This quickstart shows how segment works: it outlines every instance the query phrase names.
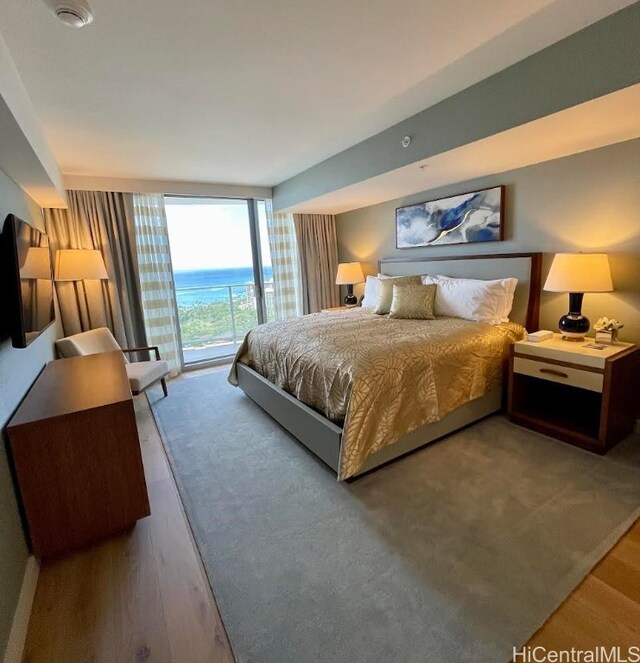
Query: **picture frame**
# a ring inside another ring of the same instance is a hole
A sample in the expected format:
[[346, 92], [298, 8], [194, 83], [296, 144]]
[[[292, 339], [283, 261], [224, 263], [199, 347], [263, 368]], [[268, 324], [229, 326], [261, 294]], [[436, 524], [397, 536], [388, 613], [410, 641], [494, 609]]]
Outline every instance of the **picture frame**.
[[402, 249], [496, 241], [504, 241], [504, 229], [505, 185], [498, 186], [472, 191], [396, 208], [395, 212], [396, 232], [396, 249]]

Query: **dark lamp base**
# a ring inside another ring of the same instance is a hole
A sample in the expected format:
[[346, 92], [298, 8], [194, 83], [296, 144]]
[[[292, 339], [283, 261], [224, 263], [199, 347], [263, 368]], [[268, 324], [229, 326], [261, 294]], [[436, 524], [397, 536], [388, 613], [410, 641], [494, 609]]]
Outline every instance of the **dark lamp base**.
[[352, 294], [345, 296], [344, 301], [345, 306], [350, 307], [354, 307], [357, 305], [358, 301], [356, 296]]
[[583, 341], [590, 327], [589, 318], [585, 318], [581, 313], [567, 313], [567, 315], [563, 315], [558, 323], [558, 326], [563, 339], [566, 341]]
[[572, 341], [583, 341], [590, 327], [590, 320], [581, 314], [582, 297], [582, 293], [570, 293], [570, 312], [560, 318], [559, 327], [563, 340]]
[[346, 307], [353, 307], [357, 306], [358, 301], [357, 297], [353, 294], [353, 284], [348, 284], [347, 287], [347, 294], [344, 299], [344, 303]]
[[580, 341], [584, 339], [590, 327], [590, 321], [585, 317], [579, 314], [569, 313], [561, 318], [559, 322], [559, 329], [564, 340], [569, 340]]

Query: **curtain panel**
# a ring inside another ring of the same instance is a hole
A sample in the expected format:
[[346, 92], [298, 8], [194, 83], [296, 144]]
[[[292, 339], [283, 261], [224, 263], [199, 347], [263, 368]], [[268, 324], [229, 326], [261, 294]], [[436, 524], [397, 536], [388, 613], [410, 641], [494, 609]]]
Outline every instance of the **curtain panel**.
[[335, 216], [331, 215], [309, 214], [293, 214], [301, 271], [303, 307], [304, 313], [310, 313], [317, 312], [324, 308], [336, 307], [340, 305], [340, 298], [339, 289], [335, 282], [338, 264], [337, 237]]
[[163, 359], [169, 363], [170, 374], [173, 378], [182, 371], [182, 357], [177, 308], [164, 199], [163, 194], [133, 194], [133, 211], [138, 268], [142, 295], [142, 308], [147, 336], [150, 345], [157, 345]]
[[292, 214], [273, 214], [271, 200], [266, 200], [266, 208], [268, 236], [273, 278], [275, 319], [280, 320], [303, 315], [303, 303], [300, 264], [295, 227]]
[[101, 250], [109, 280], [95, 281], [56, 282], [56, 292], [65, 336], [103, 326], [108, 327], [122, 347], [139, 347], [147, 344], [141, 305], [141, 293], [138, 280], [135, 243], [132, 218], [133, 214], [131, 194], [111, 192], [68, 191], [69, 209], [44, 209], [45, 225], [53, 254], [60, 249], [86, 249]]

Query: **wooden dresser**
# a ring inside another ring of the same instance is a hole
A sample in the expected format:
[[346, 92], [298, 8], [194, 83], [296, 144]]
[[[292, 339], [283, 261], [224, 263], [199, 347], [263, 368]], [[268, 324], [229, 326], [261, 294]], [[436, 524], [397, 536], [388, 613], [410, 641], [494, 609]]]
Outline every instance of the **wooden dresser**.
[[121, 351], [56, 360], [46, 366], [8, 424], [7, 431], [33, 551], [36, 556], [43, 557], [65, 553], [129, 528], [139, 519], [150, 514], [150, 510], [131, 393]]

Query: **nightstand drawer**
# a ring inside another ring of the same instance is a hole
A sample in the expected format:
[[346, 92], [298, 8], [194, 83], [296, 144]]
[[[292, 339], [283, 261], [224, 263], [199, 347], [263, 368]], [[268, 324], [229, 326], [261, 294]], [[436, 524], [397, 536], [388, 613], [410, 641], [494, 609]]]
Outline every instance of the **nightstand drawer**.
[[575, 387], [597, 392], [602, 392], [604, 378], [603, 374], [555, 364], [515, 356], [513, 367], [514, 372]]

